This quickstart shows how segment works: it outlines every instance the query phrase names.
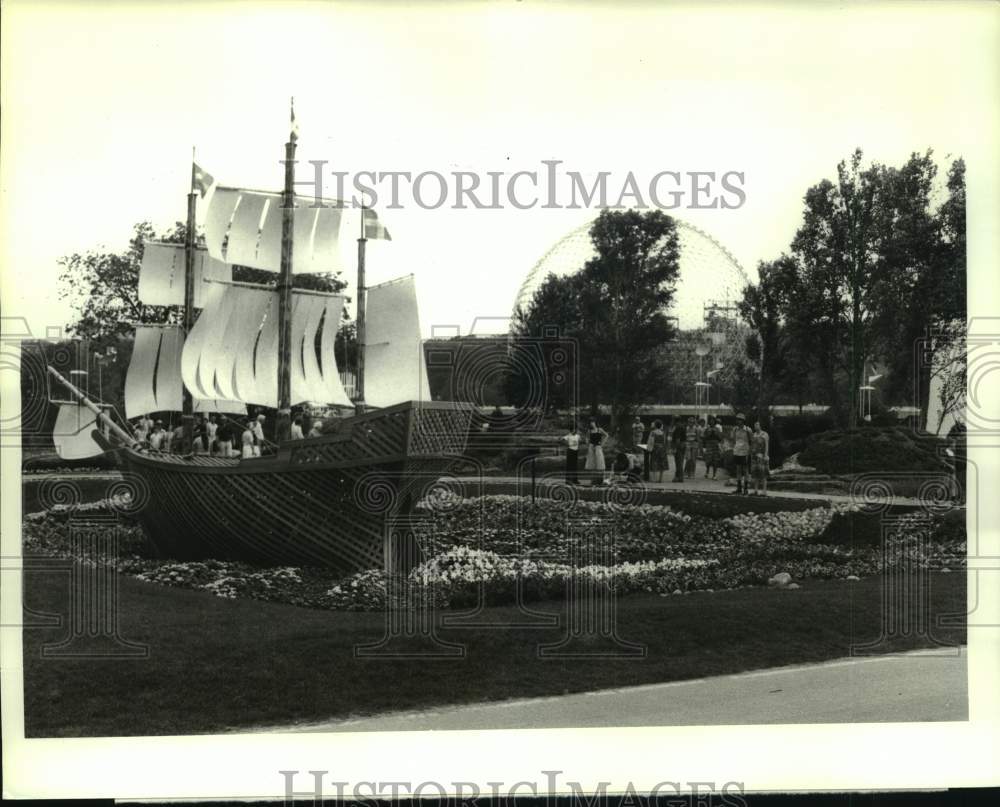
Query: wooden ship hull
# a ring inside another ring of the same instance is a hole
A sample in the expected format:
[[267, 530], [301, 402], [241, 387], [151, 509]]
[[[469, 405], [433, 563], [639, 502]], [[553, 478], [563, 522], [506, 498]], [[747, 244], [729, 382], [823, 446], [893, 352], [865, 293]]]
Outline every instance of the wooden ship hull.
[[346, 573], [368, 568], [405, 568], [419, 560], [420, 553], [407, 529], [392, 529], [464, 452], [472, 409], [464, 404], [411, 402], [343, 419], [338, 433], [280, 443], [276, 454], [244, 459], [163, 454], [126, 447], [118, 451], [133, 499], [134, 514], [161, 555], [182, 560], [214, 558], [244, 560], [258, 564], [327, 567]]

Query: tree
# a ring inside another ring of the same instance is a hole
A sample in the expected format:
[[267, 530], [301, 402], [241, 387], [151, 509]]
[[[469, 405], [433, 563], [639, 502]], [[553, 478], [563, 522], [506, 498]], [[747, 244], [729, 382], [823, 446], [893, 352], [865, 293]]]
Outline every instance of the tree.
[[747, 353], [758, 367], [759, 379], [755, 402], [758, 412], [764, 412], [769, 410], [778, 386], [784, 379], [787, 370], [790, 351], [782, 320], [786, 294], [789, 279], [795, 276], [796, 268], [793, 259], [783, 254], [778, 260], [770, 262], [760, 262], [758, 266], [759, 283], [746, 285], [738, 305], [739, 314], [753, 330], [756, 338], [753, 349], [748, 349]]
[[597, 390], [593, 383], [593, 374], [582, 372], [587, 336], [584, 330], [584, 310], [588, 293], [580, 274], [559, 277], [549, 274], [536, 291], [529, 308], [517, 311], [511, 328], [512, 338], [503, 379], [503, 390], [507, 402], [518, 407], [539, 403], [547, 410], [579, 406], [581, 393], [584, 400], [597, 401]]
[[657, 372], [651, 358], [657, 347], [672, 337], [674, 329], [665, 314], [673, 302], [679, 271], [679, 242], [675, 220], [658, 210], [645, 212], [603, 210], [591, 227], [591, 237], [597, 255], [586, 263], [582, 275], [588, 292], [584, 299], [584, 329], [592, 334], [588, 349], [594, 357], [601, 388], [611, 406], [611, 424], [613, 431], [632, 409]]
[[155, 233], [150, 222], [140, 222], [134, 226], [128, 249], [121, 253], [115, 253], [92, 250], [82, 254], [78, 253], [60, 259], [60, 298], [69, 300], [76, 313], [76, 321], [67, 327], [68, 332], [101, 348], [114, 344], [118, 339], [131, 333], [135, 323], [158, 323], [178, 321], [178, 314], [166, 307], [145, 305], [139, 301], [137, 292], [139, 273], [145, 241], [154, 239]]
[[[610, 402], [613, 431], [638, 402], [644, 391], [658, 381], [659, 366], [655, 360], [656, 349], [671, 338], [674, 329], [665, 315], [673, 300], [679, 269], [679, 244], [675, 221], [660, 211], [639, 212], [603, 210], [591, 227], [590, 236], [597, 254], [577, 274], [562, 278], [549, 277], [537, 291], [528, 310], [517, 315], [512, 330], [516, 341], [537, 338], [549, 330], [576, 341], [579, 348], [580, 391], [595, 413], [599, 402]], [[546, 375], [551, 378], [557, 369], [547, 364]], [[515, 388], [519, 382], [515, 378], [510, 382]]]

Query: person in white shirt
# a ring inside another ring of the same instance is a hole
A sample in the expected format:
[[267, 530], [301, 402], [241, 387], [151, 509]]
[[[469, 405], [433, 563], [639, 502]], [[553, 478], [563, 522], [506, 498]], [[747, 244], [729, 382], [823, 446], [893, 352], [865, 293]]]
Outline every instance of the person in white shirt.
[[247, 423], [245, 430], [242, 432], [241, 441], [242, 449], [241, 454], [242, 458], [251, 458], [255, 456], [255, 452], [253, 422], [252, 421]]
[[290, 429], [290, 436], [292, 440], [303, 439], [304, 436], [302, 425], [302, 419], [301, 415], [297, 415], [292, 422]]
[[253, 455], [257, 457], [261, 455], [265, 439], [264, 437], [263, 424], [266, 418], [264, 414], [258, 414], [256, 419], [252, 424], [252, 430], [254, 441], [254, 446]]
[[308, 435], [310, 437], [316, 437], [322, 435], [322, 429], [323, 423], [322, 419], [317, 418], [313, 423]]
[[163, 427], [162, 421], [157, 421], [152, 432], [150, 433], [149, 442], [151, 449], [159, 452], [163, 447], [164, 441], [166, 437], [166, 432]]
[[149, 435], [149, 433], [146, 424], [145, 418], [139, 418], [134, 428], [135, 439], [141, 443], [146, 441]]
[[218, 430], [218, 425], [215, 414], [211, 414], [207, 416], [204, 428], [207, 450], [209, 454], [214, 454], [218, 451], [216, 443]]
[[566, 435], [561, 438], [566, 445], [566, 465], [565, 474], [567, 484], [578, 485], [578, 470], [580, 435], [575, 425], [570, 427]]

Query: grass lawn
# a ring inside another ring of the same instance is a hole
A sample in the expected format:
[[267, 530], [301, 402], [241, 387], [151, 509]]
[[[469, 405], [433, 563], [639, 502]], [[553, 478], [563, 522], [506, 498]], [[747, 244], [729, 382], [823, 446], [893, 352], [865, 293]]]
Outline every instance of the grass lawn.
[[[417, 659], [354, 658], [353, 645], [378, 641], [384, 633], [383, 614], [318, 611], [252, 600], [221, 600], [206, 592], [159, 586], [119, 577], [120, 632], [123, 638], [149, 645], [149, 658], [42, 658], [40, 645], [63, 640], [67, 628], [33, 628], [24, 630], [25, 723], [27, 737], [123, 736], [210, 733], [235, 728], [330, 719], [396, 710], [599, 689], [683, 679], [848, 656], [850, 643], [874, 640], [881, 634], [881, 579], [805, 581], [799, 590], [746, 589], [665, 597], [636, 595], [618, 601], [619, 636], [648, 646], [645, 658], [539, 659], [537, 644], [557, 642], [563, 634], [560, 628], [442, 628], [441, 638], [466, 644], [465, 658]], [[25, 604], [35, 612], [67, 613], [68, 584], [66, 575], [25, 574]], [[932, 614], [966, 613], [965, 574], [933, 574], [930, 593]], [[490, 608], [481, 617], [495, 623], [511, 622], [518, 614], [515, 608]], [[939, 630], [934, 635], [951, 643], [965, 643], [965, 630]], [[893, 651], [927, 645], [920, 638], [893, 642]], [[535, 606], [559, 614], [560, 603]]]

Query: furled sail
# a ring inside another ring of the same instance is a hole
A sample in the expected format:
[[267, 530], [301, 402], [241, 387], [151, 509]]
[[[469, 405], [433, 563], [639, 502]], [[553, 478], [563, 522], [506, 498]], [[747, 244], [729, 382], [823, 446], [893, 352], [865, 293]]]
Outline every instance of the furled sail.
[[[139, 278], [138, 295], [140, 302], [150, 305], [184, 305], [185, 261], [185, 245], [152, 241], [145, 243]], [[207, 280], [232, 280], [232, 266], [210, 256], [206, 250], [200, 248], [195, 251], [194, 262], [194, 307], [204, 308], [204, 294], [210, 286]]]
[[[280, 267], [282, 219], [282, 194], [220, 187], [215, 190], [209, 203], [205, 221], [206, 242], [210, 256], [219, 261], [277, 272]], [[296, 196], [294, 218], [292, 272], [297, 273], [323, 273], [344, 270], [339, 237], [345, 207], [338, 201], [322, 200], [328, 207], [315, 207], [315, 198], [306, 196]]]
[[[197, 396], [211, 397], [216, 396], [269, 407], [277, 406], [278, 334], [278, 298], [275, 289], [247, 285], [218, 283], [206, 296], [206, 306], [188, 337], [181, 359], [182, 377], [186, 386]], [[292, 305], [291, 378], [291, 404], [304, 402], [350, 405], [340, 380], [333, 348], [343, 306], [343, 298], [295, 290]]]
[[[163, 411], [182, 411], [181, 367], [182, 335], [179, 326], [136, 325], [135, 343], [125, 382], [125, 415], [130, 419], [139, 415]], [[246, 414], [246, 407], [241, 401], [224, 399], [220, 396], [194, 394], [194, 412], [220, 412]]]
[[60, 458], [67, 460], [88, 458], [102, 454], [103, 450], [90, 435], [96, 427], [96, 416], [94, 412], [79, 404], [64, 403], [60, 405], [52, 434], [56, 450]]
[[365, 374], [364, 381], [365, 403], [371, 406], [382, 407], [409, 400], [429, 400], [430, 396], [420, 328], [414, 278], [411, 275], [367, 289], [365, 343]]

